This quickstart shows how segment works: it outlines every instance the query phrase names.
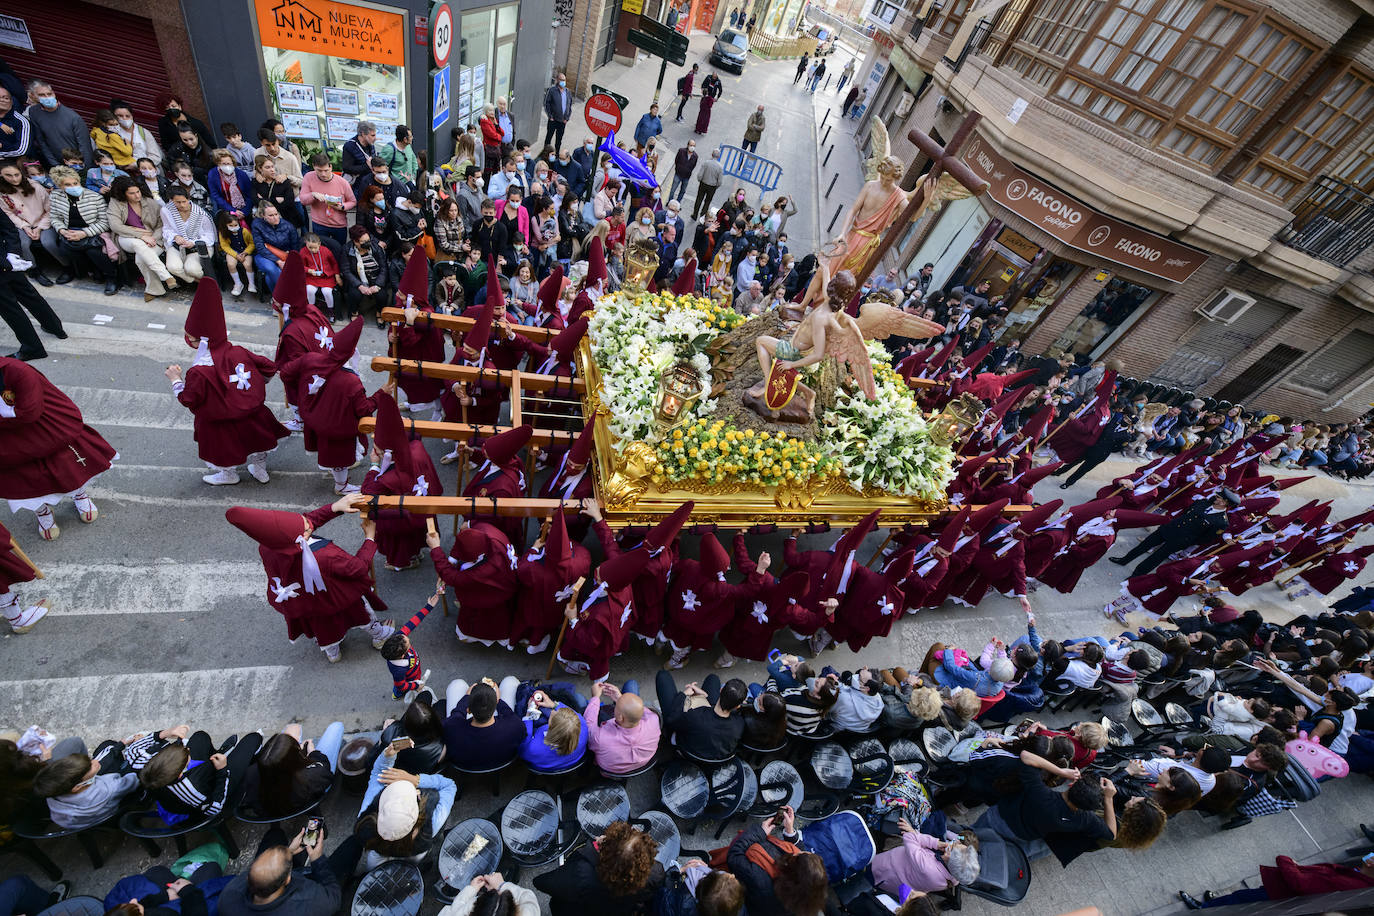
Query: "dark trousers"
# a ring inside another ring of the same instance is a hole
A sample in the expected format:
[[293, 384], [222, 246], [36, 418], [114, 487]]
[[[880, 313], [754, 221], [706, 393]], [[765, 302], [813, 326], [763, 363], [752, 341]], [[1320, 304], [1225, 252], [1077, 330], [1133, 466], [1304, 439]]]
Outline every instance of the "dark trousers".
[[17, 875], [0, 882], [0, 916], [12, 916], [12, 914], [37, 914], [48, 906], [49, 892], [41, 888], [31, 879], [23, 875]]
[[58, 248], [72, 260], [73, 266], [78, 273], [88, 272], [97, 275], [101, 281], [110, 282], [116, 280], [116, 268], [114, 263], [105, 253], [101, 245], [78, 250], [59, 234]]
[[351, 320], [351, 317], [362, 314], [364, 307], [377, 311], [390, 304], [393, 297], [390, 290], [386, 287], [381, 287], [377, 293], [369, 295], [361, 294], [359, 286], [346, 284], [344, 288], [343, 304], [345, 313], [340, 317], [344, 320]]
[[1242, 889], [1223, 896], [1215, 897], [1210, 901], [1203, 903], [1203, 908], [1211, 908], [1243, 903], [1258, 902], [1265, 902], [1271, 899], [1264, 887]]
[[[229, 786], [225, 810], [231, 810], [238, 802], [242, 789], [242, 784], [255, 755], [263, 743], [263, 736], [256, 733], [249, 733], [240, 738], [226, 754], [229, 777]], [[192, 760], [208, 761], [211, 755], [218, 751], [209, 735], [203, 731], [196, 731], [187, 739], [186, 746]]]
[[1187, 546], [1166, 541], [1158, 530], [1150, 534], [1120, 559], [1127, 564], [1148, 552], [1150, 554], [1132, 570], [1131, 577], [1144, 575], [1153, 571], [1173, 553]]
[[714, 196], [718, 189], [718, 185], [709, 185], [698, 181], [697, 192], [692, 216], [694, 220], [705, 216], [709, 216], [711, 203]]
[[691, 96], [685, 94], [679, 96], [679, 108], [676, 115], [676, 121], [683, 121], [683, 111], [686, 104], [690, 97]]
[[[1093, 469], [1105, 461], [1110, 455], [1109, 451], [1089, 449], [1082, 455], [1073, 471], [1064, 483], [1065, 487], [1071, 486]], [[1069, 468], [1061, 468], [1061, 473]]]
[[341, 254], [348, 242], [347, 228], [316, 225], [312, 225], [312, 231], [321, 237], [322, 241], [331, 240], [338, 246], [337, 252], [331, 247], [331, 252], [335, 254], [337, 260], [341, 258]]
[[[362, 841], [355, 835], [350, 833], [333, 852], [322, 860], [334, 874], [340, 887], [346, 887], [352, 879], [363, 851]], [[255, 858], [271, 848], [289, 846], [290, 839], [281, 827], [274, 825], [267, 831], [259, 845]], [[308, 860], [307, 853], [303, 851], [293, 858], [293, 869], [304, 868]]]
[[561, 150], [567, 121], [557, 121], [550, 118], [547, 125], [544, 143], [544, 147], [550, 147], [550, 140], [553, 140], [552, 148], [556, 151]]
[[[669, 671], [661, 670], [656, 674], [655, 681], [656, 692], [660, 711], [665, 711], [670, 708], [675, 708], [674, 702], [679, 695], [673, 675]], [[721, 688], [721, 682], [719, 676], [715, 674], [710, 674], [700, 683], [712, 707], [717, 703]]]
[[746, 139], [741, 141], [741, 148], [747, 151], [756, 152], [758, 141], [750, 141]]
[[51, 333], [58, 333], [63, 329], [61, 320], [46, 301], [37, 291], [23, 272], [10, 270], [0, 274], [0, 316], [19, 340], [21, 353], [38, 355], [44, 353], [45, 349], [25, 311], [32, 315], [43, 329]]

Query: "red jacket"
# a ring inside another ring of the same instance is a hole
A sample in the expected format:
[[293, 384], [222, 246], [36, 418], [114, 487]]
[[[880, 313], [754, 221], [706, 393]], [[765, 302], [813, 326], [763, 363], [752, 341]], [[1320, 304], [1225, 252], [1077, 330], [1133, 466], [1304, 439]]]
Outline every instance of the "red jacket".
[[1261, 866], [1260, 875], [1265, 891], [1273, 900], [1346, 890], [1356, 890], [1374, 887], [1374, 879], [1366, 876], [1355, 869], [1332, 863], [1321, 863], [1310, 865], [1299, 865], [1289, 856], [1277, 856], [1275, 866]]

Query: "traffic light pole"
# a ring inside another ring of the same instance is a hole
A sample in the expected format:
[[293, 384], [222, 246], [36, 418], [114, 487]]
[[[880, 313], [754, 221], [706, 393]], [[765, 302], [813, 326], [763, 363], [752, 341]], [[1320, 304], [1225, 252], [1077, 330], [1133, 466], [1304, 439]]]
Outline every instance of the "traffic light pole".
[[666, 73], [667, 59], [665, 57], [660, 59], [660, 67], [652, 103], [658, 104], [660, 97], [661, 90]]

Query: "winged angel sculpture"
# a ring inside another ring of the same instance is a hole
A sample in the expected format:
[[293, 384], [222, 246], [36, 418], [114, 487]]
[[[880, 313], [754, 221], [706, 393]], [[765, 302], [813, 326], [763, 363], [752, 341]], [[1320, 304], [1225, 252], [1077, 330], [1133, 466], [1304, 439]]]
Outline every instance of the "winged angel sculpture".
[[908, 313], [878, 300], [871, 300], [863, 304], [857, 319], [844, 312], [855, 292], [855, 279], [848, 270], [841, 270], [826, 285], [827, 304], [812, 309], [804, 315], [790, 339], [763, 335], [756, 339], [756, 352], [763, 379], [747, 393], [763, 402], [771, 419], [796, 396], [802, 397], [808, 418], [815, 415], [816, 390], [799, 381], [800, 370], [832, 358], [843, 374], [845, 368], [869, 400], [876, 396], [873, 370], [865, 339], [883, 340], [894, 334], [914, 338], [925, 338], [944, 333], [944, 326]]

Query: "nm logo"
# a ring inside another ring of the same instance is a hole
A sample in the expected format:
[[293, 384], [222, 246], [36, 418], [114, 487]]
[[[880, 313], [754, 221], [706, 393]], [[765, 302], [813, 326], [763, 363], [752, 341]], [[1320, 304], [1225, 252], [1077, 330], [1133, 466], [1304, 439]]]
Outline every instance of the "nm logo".
[[322, 17], [317, 14], [298, 0], [284, 0], [273, 8], [274, 24], [277, 28], [297, 32], [311, 32], [318, 33], [322, 32], [323, 24]]

